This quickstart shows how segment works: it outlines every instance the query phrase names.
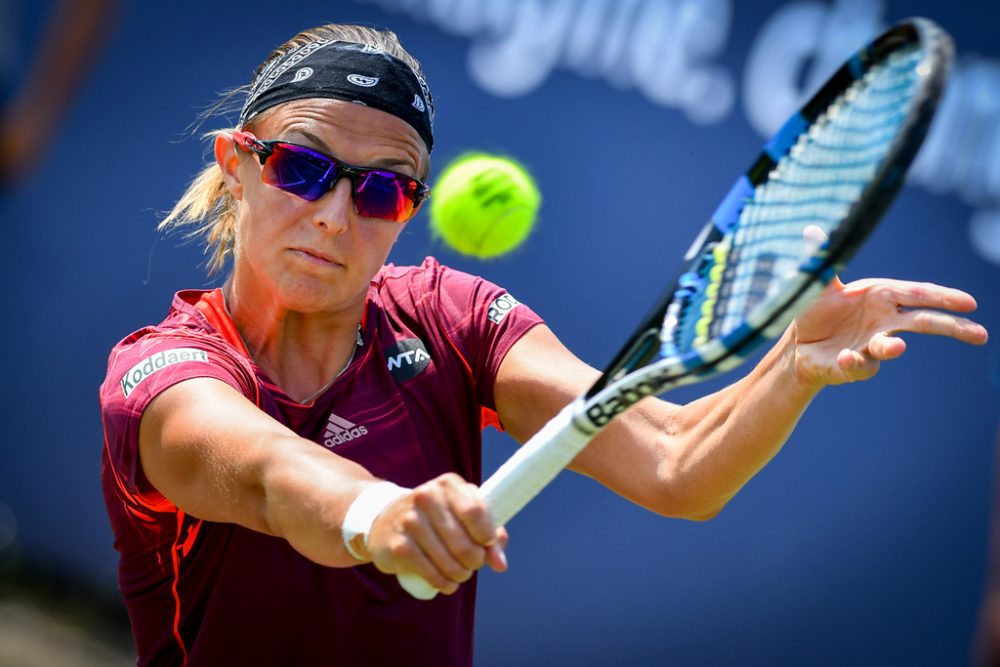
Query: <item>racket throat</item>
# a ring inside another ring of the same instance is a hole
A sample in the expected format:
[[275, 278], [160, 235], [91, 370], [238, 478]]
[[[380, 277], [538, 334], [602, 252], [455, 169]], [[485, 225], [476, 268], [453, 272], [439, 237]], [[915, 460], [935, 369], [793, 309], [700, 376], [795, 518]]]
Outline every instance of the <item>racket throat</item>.
[[661, 344], [658, 327], [651, 327], [638, 332], [622, 349], [616, 356], [608, 368], [587, 392], [584, 397], [587, 403], [611, 383], [617, 382], [635, 370], [647, 364], [659, 353]]

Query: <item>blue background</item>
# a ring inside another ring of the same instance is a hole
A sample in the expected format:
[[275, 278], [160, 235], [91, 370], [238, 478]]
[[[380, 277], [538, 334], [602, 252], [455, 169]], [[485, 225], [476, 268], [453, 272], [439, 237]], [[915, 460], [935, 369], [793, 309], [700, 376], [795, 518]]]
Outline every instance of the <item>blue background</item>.
[[[534, 172], [546, 201], [530, 243], [506, 258], [484, 263], [456, 256], [429, 238], [425, 212], [410, 224], [390, 258], [397, 263], [419, 262], [428, 253], [499, 283], [537, 310], [571, 349], [592, 365], [603, 366], [669, 278], [694, 234], [763, 142], [744, 112], [744, 66], [759, 32], [778, 11], [793, 5], [832, 8], [834, 3], [732, 1], [729, 31], [719, 52], [706, 58], [732, 75], [736, 100], [729, 112], [711, 124], [694, 123], [682, 110], [657, 104], [633, 88], [559, 66], [523, 96], [498, 97], [477, 86], [466, 67], [473, 39], [411, 10], [387, 11], [375, 2], [179, 2], [126, 5], [104, 55], [60, 128], [45, 164], [29, 182], [0, 199], [0, 277], [6, 297], [1, 364], [4, 434], [0, 457], [0, 501], [16, 518], [16, 540], [5, 548], [10, 558], [48, 563], [111, 589], [117, 564], [99, 487], [101, 431], [96, 397], [110, 347], [129, 331], [162, 318], [175, 289], [207, 285], [200, 248], [155, 234], [154, 227], [210, 153], [184, 130], [222, 89], [245, 83], [269, 50], [299, 30], [328, 20], [391, 26], [424, 65], [437, 103], [435, 170], [468, 148], [514, 155]], [[564, 475], [511, 524], [510, 573], [482, 575], [476, 641], [477, 664], [782, 665], [938, 665], [966, 663], [986, 578], [1000, 360], [995, 343], [976, 349], [949, 340], [909, 337], [910, 351], [868, 383], [829, 389], [818, 398], [783, 451], [714, 520], [701, 524], [658, 518], [582, 478]], [[845, 279], [876, 275], [934, 281], [966, 289], [979, 298], [978, 320], [1000, 335], [999, 270], [971, 247], [967, 229], [975, 209], [955, 194], [913, 185], [906, 188], [875, 235], [850, 266]], [[876, 9], [885, 24], [914, 14], [933, 17], [955, 37], [959, 54], [1000, 59], [993, 3], [889, 2]], [[508, 437], [490, 432], [485, 441], [487, 466], [493, 468], [514, 450]], [[670, 396], [683, 403], [719, 384], [689, 387]], [[23, 20], [28, 45], [38, 21], [32, 9]], [[393, 3], [413, 7], [446, 2]]]

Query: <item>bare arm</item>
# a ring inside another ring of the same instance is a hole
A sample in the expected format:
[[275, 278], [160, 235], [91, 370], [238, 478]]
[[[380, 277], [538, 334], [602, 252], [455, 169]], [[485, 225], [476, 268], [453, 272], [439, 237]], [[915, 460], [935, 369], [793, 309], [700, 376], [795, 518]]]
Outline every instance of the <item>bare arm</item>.
[[[632, 501], [663, 515], [699, 520], [714, 517], [737, 491], [776, 454], [816, 392], [811, 387], [782, 385], [783, 372], [775, 367], [787, 363], [787, 342], [783, 339], [749, 375], [720, 391], [682, 407], [656, 398], [645, 399], [610, 424], [574, 461], [570, 468], [592, 477]], [[547, 327], [536, 327], [511, 350], [501, 367], [496, 394], [499, 413], [506, 429], [522, 443], [564, 405], [586, 390], [600, 374], [572, 355]], [[765, 401], [768, 419], [758, 418]]]
[[[941, 335], [978, 345], [986, 341], [986, 330], [965, 318], [944, 311], [969, 312], [976, 307], [972, 297], [960, 291], [927, 284], [870, 279], [845, 286], [836, 281], [813, 307], [799, 318], [749, 374], [728, 387], [681, 407], [658, 399], [645, 399], [609, 426], [576, 459], [571, 467], [594, 478], [626, 498], [664, 515], [700, 520], [714, 516], [782, 447], [807, 406], [822, 386], [870, 378], [882, 362], [902, 355], [906, 344], [894, 334], [903, 331]], [[517, 439], [524, 442], [564, 405], [587, 389], [600, 374], [573, 356], [546, 327], [537, 327], [513, 347], [500, 367], [495, 391], [498, 412], [507, 430]]]
[[[341, 528], [345, 514], [358, 493], [378, 480], [360, 466], [302, 438], [254, 406], [239, 393], [218, 379], [199, 378], [181, 382], [160, 393], [146, 408], [140, 424], [139, 456], [146, 478], [162, 494], [189, 515], [212, 521], [233, 523], [287, 540], [298, 552], [323, 566], [344, 567], [359, 564], [344, 546]], [[507, 534], [497, 530], [473, 487], [451, 473], [430, 481], [388, 505], [373, 524], [366, 556], [383, 572], [416, 572], [441, 591], [451, 593], [485, 563], [498, 570], [506, 568], [501, 548]]]
[[361, 467], [303, 439], [258, 409], [224, 382], [203, 377], [178, 383], [157, 396], [145, 410], [140, 426], [140, 456], [144, 473], [155, 488], [185, 512], [206, 520], [234, 523], [288, 540], [298, 551], [320, 564], [344, 567], [358, 563], [346, 551], [338, 530], [349, 503], [373, 477]]

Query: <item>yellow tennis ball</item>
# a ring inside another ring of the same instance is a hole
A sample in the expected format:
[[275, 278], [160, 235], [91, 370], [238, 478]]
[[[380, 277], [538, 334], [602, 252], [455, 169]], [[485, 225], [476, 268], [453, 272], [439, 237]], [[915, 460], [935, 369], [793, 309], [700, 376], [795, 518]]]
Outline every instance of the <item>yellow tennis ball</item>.
[[432, 234], [460, 253], [484, 259], [499, 256], [516, 248], [527, 238], [533, 227], [542, 198], [533, 179], [522, 166], [510, 158], [480, 153], [462, 155], [447, 166], [432, 189], [430, 200], [430, 221]]

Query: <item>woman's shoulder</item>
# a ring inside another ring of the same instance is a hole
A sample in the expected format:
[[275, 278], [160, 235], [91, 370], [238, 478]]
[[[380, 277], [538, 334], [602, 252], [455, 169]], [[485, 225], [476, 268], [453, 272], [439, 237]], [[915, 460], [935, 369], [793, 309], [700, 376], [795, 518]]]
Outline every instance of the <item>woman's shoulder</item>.
[[379, 292], [391, 296], [417, 293], [426, 299], [428, 294], [462, 292], [476, 289], [483, 285], [493, 285], [490, 281], [480, 276], [448, 266], [432, 256], [428, 256], [418, 265], [398, 265], [391, 263], [385, 265], [372, 280], [372, 287]]
[[146, 325], [135, 330], [117, 342], [109, 354], [109, 368], [156, 353], [164, 353], [179, 360], [197, 359], [206, 360], [206, 354], [211, 352], [213, 357], [224, 357], [233, 362], [239, 360], [242, 355], [239, 348], [213, 320], [210, 309], [206, 305], [217, 290], [183, 290], [175, 293], [165, 317], [158, 323]]

